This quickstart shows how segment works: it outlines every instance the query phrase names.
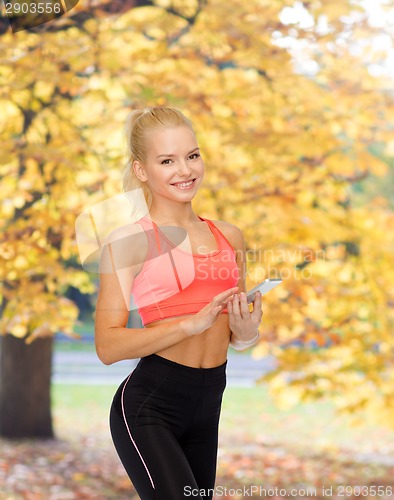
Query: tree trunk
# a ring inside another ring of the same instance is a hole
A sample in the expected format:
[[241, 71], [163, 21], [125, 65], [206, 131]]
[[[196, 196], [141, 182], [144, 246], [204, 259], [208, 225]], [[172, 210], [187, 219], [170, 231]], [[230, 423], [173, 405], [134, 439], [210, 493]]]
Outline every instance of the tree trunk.
[[24, 339], [17, 338], [10, 334], [1, 336], [0, 371], [0, 436], [8, 438], [54, 438], [52, 424], [50, 394], [53, 338], [49, 337], [36, 339], [30, 345], [26, 344]]

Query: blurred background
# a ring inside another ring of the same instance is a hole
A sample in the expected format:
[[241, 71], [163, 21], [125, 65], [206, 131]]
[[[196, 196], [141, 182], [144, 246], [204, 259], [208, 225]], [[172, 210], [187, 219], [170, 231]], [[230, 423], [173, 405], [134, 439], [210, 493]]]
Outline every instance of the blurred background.
[[[299, 497], [340, 497], [340, 484], [349, 488], [341, 493], [349, 498], [392, 497], [394, 461], [394, 1], [375, 0], [225, 0], [83, 1], [60, 18], [13, 34], [3, 6], [0, 22], [0, 127], [1, 149], [0, 180], [0, 498], [10, 500], [137, 499], [109, 438], [108, 413], [115, 389], [135, 365], [135, 359], [104, 367], [97, 359], [94, 348], [94, 313], [99, 276], [81, 267], [74, 223], [83, 210], [120, 193], [125, 154], [122, 125], [130, 109], [156, 105], [177, 107], [192, 120], [206, 166], [204, 182], [192, 205], [202, 217], [229, 221], [243, 230], [248, 249], [247, 289], [267, 277], [283, 277], [283, 284], [262, 298], [264, 314], [260, 330], [269, 339], [243, 352], [229, 351], [229, 382], [223, 401], [217, 485], [229, 488], [220, 498], [244, 498], [243, 487], [282, 488], [273, 498], [281, 498], [295, 488]], [[128, 325], [140, 326], [139, 316], [133, 311]]]

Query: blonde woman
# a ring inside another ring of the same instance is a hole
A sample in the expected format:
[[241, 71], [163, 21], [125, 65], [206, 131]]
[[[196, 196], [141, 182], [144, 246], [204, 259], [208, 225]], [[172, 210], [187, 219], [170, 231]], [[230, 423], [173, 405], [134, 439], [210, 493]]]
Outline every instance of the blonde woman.
[[[256, 343], [259, 337], [258, 329], [262, 316], [260, 293], [256, 293], [251, 312], [246, 300], [245, 289], [245, 250], [242, 232], [231, 223], [206, 219], [193, 212], [192, 202], [204, 177], [204, 164], [191, 122], [179, 111], [172, 108], [154, 107], [130, 112], [125, 126], [129, 156], [124, 175], [124, 191], [142, 188], [149, 212], [107, 243], [101, 255], [100, 283], [95, 320], [95, 339], [98, 358], [107, 365], [126, 359], [141, 358], [136, 368], [120, 385], [113, 399], [110, 414], [111, 435], [118, 454], [140, 498], [144, 500], [213, 499], [217, 463], [218, 429], [222, 398], [226, 383], [226, 366], [229, 343], [239, 351]], [[138, 308], [144, 328], [127, 328], [131, 293]]]

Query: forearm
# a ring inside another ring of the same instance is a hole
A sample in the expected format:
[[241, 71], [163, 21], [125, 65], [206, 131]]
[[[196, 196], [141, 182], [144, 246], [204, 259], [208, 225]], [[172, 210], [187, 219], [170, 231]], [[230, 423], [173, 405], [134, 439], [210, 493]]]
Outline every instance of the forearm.
[[257, 329], [257, 331], [253, 336], [244, 338], [244, 337], [240, 338], [235, 335], [233, 331], [231, 334], [230, 341], [230, 344], [234, 349], [239, 350], [243, 350], [257, 343], [260, 337], [260, 333]]
[[152, 354], [171, 346], [189, 337], [189, 335], [183, 325], [182, 320], [175, 320], [177, 321], [166, 322], [154, 327], [146, 328], [111, 327], [97, 335], [95, 341], [97, 354], [99, 358], [104, 364], [109, 365], [122, 360], [138, 358]]

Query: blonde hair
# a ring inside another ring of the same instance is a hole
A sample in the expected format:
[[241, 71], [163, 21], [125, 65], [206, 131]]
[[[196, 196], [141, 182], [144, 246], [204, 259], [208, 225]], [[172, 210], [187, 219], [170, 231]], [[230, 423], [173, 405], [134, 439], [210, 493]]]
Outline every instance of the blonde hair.
[[132, 163], [136, 160], [143, 162], [146, 157], [146, 135], [149, 130], [171, 127], [187, 126], [194, 132], [191, 121], [178, 110], [174, 108], [166, 107], [147, 107], [131, 111], [126, 118], [124, 126], [124, 133], [126, 141], [126, 150], [127, 160], [123, 172], [123, 191], [127, 193], [137, 189], [142, 189], [148, 211], [152, 203], [152, 194], [146, 182], [141, 182], [135, 174]]

